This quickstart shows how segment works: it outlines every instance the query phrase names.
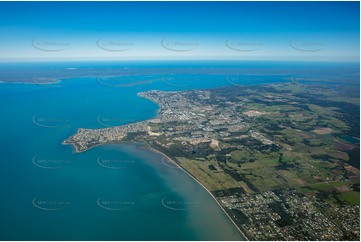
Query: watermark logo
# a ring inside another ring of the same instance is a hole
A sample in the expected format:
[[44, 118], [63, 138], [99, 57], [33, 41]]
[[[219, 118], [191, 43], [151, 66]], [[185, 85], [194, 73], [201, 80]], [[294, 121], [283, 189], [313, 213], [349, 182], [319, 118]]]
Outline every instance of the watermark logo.
[[99, 197], [96, 202], [99, 207], [106, 210], [113, 211], [122, 211], [127, 210], [136, 205], [136, 203], [135, 201], [125, 200], [104, 199], [101, 197]]
[[71, 201], [52, 199], [38, 199], [36, 196], [32, 201], [33, 206], [41, 210], [48, 211], [57, 211], [62, 210], [71, 205]]
[[111, 52], [123, 52], [127, 51], [131, 49], [135, 46], [135, 44], [131, 42], [122, 41], [106, 40], [98, 39], [96, 42], [96, 44], [100, 49]]
[[225, 79], [229, 84], [236, 86], [243, 87], [246, 85], [253, 85], [260, 82], [260, 79], [254, 76], [246, 75], [227, 75]]
[[32, 82], [35, 84], [43, 86], [52, 87], [60, 87], [60, 85], [56, 85], [60, 83], [60, 81], [58, 79], [53, 77], [33, 76], [32, 78]]
[[120, 76], [102, 77], [97, 77], [97, 82], [105, 86], [111, 87], [115, 87], [117, 88], [122, 87], [126, 87], [133, 86], [137, 84], [139, 84], [134, 76], [131, 76], [128, 75], [124, 76]]
[[97, 123], [105, 127], [109, 127], [118, 126], [122, 125], [126, 123], [131, 123], [136, 121], [133, 119], [125, 119], [118, 117], [108, 117], [100, 116], [101, 115], [97, 116]]
[[162, 164], [167, 167], [174, 169], [179, 169], [179, 166], [172, 161], [173, 160], [162, 158], [161, 161]]
[[69, 122], [69, 120], [64, 118], [54, 117], [44, 116], [40, 117], [36, 115], [35, 114], [32, 118], [32, 122], [36, 125], [40, 127], [47, 128], [58, 128], [64, 125]]
[[230, 49], [235, 51], [242, 52], [251, 52], [256, 51], [262, 48], [263, 47], [263, 43], [259, 42], [246, 41], [242, 40], [226, 40], [225, 42], [225, 46]]
[[32, 159], [32, 163], [36, 166], [45, 169], [59, 169], [64, 167], [67, 165], [71, 164], [71, 161], [66, 159], [49, 159], [39, 158], [36, 156], [35, 155]]
[[161, 78], [162, 82], [167, 85], [177, 87], [182, 87], [189, 86], [197, 80], [196, 78], [192, 76], [178, 75], [163, 75]]
[[316, 82], [325, 81], [321, 78], [309, 76], [300, 76], [296, 77], [292, 76], [290, 77], [290, 81], [294, 83], [301, 82]]
[[33, 39], [31, 43], [34, 48], [41, 51], [48, 52], [59, 52], [64, 51], [71, 46], [69, 42], [59, 41], [55, 41], [41, 40]]
[[171, 199], [164, 197], [161, 201], [162, 206], [168, 209], [178, 211], [183, 211], [193, 209], [198, 206], [199, 206], [199, 202], [195, 201], [190, 201], [174, 199]]
[[321, 51], [327, 47], [327, 45], [325, 42], [319, 41], [305, 41], [295, 40], [291, 40], [290, 43], [290, 45], [293, 49], [304, 52], [316, 52]]
[[134, 160], [113, 159], [111, 159], [101, 158], [100, 155], [97, 159], [97, 163], [101, 166], [105, 168], [112, 169], [122, 169], [135, 165], [136, 161]]
[[162, 39], [160, 43], [162, 47], [170, 51], [177, 52], [187, 52], [192, 51], [198, 48], [200, 43], [192, 41], [174, 40]]

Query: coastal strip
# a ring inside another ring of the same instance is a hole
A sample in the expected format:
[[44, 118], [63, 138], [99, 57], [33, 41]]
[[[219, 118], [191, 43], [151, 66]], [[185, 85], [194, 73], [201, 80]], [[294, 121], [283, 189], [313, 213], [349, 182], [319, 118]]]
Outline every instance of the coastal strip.
[[[64, 141], [63, 142], [64, 145], [73, 145], [77, 154], [78, 153], [83, 152], [93, 147], [105, 144], [118, 143], [124, 143], [124, 138], [130, 133], [143, 132], [148, 134], [148, 136], [153, 136], [154, 132], [150, 132], [149, 125], [151, 122], [159, 123], [159, 120], [165, 120], [165, 122], [178, 122], [180, 118], [186, 116], [188, 121], [190, 114], [187, 113], [197, 112], [197, 110], [202, 104], [193, 102], [187, 95], [192, 94], [192, 92], [163, 92], [154, 90], [136, 94], [140, 97], [148, 99], [159, 106], [157, 114], [155, 118], [110, 128], [90, 129], [79, 128], [75, 134]], [[205, 189], [227, 216], [245, 240], [249, 240], [245, 234], [232, 218], [213, 194], [198, 180], [189, 172], [172, 159], [162, 152], [154, 148], [148, 143], [146, 141], [149, 150], [160, 154], [168, 159]], [[207, 91], [195, 91], [194, 94], [203, 96], [207, 99], [209, 94]], [[178, 108], [173, 106], [179, 103], [182, 103], [182, 108]], [[199, 119], [194, 123], [202, 123]], [[185, 111], [187, 115], [184, 114]]]
[[182, 167], [176, 162], [168, 156], [162, 152], [152, 147], [148, 144], [148, 146], [147, 148], [152, 152], [157, 153], [171, 161], [173, 163], [180, 169], [184, 172], [201, 186], [213, 199], [223, 211], [227, 216], [240, 233], [245, 239], [246, 241], [250, 241], [248, 237], [245, 234], [238, 226], [227, 212], [223, 206], [222, 206], [214, 195], [198, 180], [191, 174], [185, 169]]
[[[199, 184], [212, 198], [216, 203], [222, 210], [233, 224], [239, 232], [245, 239], [247, 241], [249, 241], [249, 239], [245, 234], [238, 226], [227, 212], [223, 206], [222, 206], [214, 195], [198, 180], [191, 174], [190, 173], [171, 158], [162, 152], [152, 147], [151, 146], [150, 144], [146, 143], [147, 145], [144, 144], [144, 147], [149, 150], [149, 151], [160, 155], [164, 157], [170, 161], [174, 164], [181, 170]], [[72, 145], [75, 149], [75, 153], [80, 153], [85, 151], [87, 150], [79, 150], [76, 145], [67, 139], [61, 144], [68, 145]], [[93, 146], [93, 147], [103, 145], [105, 144], [98, 144]]]

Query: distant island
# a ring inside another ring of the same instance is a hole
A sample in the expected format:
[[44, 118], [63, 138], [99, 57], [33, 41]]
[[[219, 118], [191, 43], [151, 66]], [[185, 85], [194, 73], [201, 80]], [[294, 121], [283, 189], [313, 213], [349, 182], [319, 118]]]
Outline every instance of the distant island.
[[360, 240], [359, 227], [359, 166], [360, 162], [359, 149], [360, 111], [358, 90], [348, 86], [324, 85], [303, 85], [293, 82], [289, 83], [252, 86], [234, 86], [211, 89], [170, 92], [152, 90], [139, 93], [139, 96], [150, 100], [159, 105], [160, 109], [157, 116], [151, 119], [121, 126], [98, 129], [89, 129], [79, 128], [76, 134], [67, 139], [62, 143], [74, 145], [76, 152], [83, 152], [95, 146], [110, 143], [141, 142], [167, 156], [211, 192], [246, 237], [251, 240]]

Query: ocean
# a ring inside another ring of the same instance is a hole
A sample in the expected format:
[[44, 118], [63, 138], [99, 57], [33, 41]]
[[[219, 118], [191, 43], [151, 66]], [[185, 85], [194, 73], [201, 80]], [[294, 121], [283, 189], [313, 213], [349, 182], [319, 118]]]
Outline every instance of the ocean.
[[[52, 66], [52, 70], [75, 70], [81, 68], [122, 68], [128, 74], [121, 76], [98, 76], [62, 78], [59, 83], [45, 85], [33, 78], [32, 84], [16, 83], [0, 83], [1, 166], [0, 171], [0, 240], [245, 240], [242, 236], [208, 193], [194, 180], [160, 155], [144, 149], [141, 144], [114, 144], [99, 146], [82, 153], [75, 153], [72, 147], [63, 145], [63, 141], [76, 132], [77, 128], [102, 128], [130, 123], [151, 118], [157, 115], [158, 106], [150, 101], [137, 96], [138, 92], [157, 89], [167, 91], [212, 88], [233, 85], [254, 85], [289, 81], [294, 72], [299, 79], [308, 69], [303, 65], [292, 67], [288, 64], [277, 64], [277, 68], [271, 68], [268, 63], [258, 64], [236, 65], [229, 69], [231, 64], [176, 64], [168, 63], [159, 68], [156, 64], [134, 63], [128, 66], [106, 63], [72, 63], [50, 64], [22, 64], [25, 73], [35, 73], [38, 79], [47, 67]], [[0, 81], [7, 81], [14, 76], [16, 64], [2, 64], [0, 70], [13, 70], [0, 77]], [[317, 75], [317, 67], [312, 67], [313, 75]], [[247, 66], [240, 72], [236, 71], [243, 66]]]

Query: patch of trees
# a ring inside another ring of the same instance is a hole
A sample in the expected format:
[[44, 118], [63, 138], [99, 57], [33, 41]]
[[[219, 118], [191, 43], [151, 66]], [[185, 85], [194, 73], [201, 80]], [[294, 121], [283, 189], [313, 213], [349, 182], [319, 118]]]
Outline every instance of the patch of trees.
[[293, 219], [291, 215], [286, 211], [284, 206], [281, 206], [284, 204], [281, 202], [272, 202], [274, 203], [270, 203], [269, 206], [273, 212], [277, 213], [281, 218], [280, 219], [276, 221], [276, 224], [281, 227], [282, 227], [294, 224], [293, 223]]

